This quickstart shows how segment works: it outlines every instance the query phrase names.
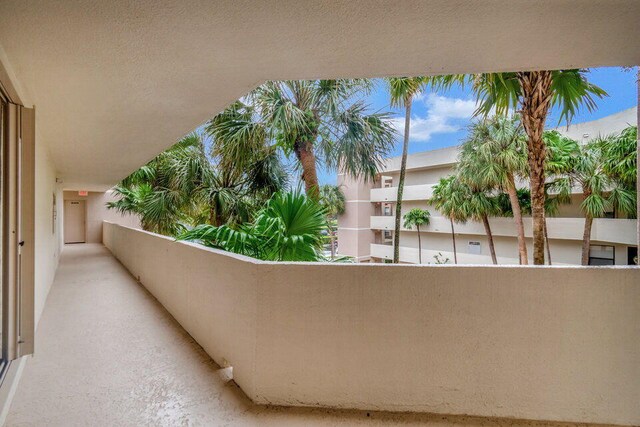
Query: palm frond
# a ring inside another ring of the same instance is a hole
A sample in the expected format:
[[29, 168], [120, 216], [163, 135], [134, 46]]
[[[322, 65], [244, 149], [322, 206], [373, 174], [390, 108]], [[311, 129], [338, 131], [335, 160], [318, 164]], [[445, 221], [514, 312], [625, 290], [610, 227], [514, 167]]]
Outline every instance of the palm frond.
[[284, 193], [280, 192], [273, 195], [267, 204], [257, 215], [253, 223], [244, 224], [236, 230], [225, 225], [217, 227], [208, 225], [201, 225], [181, 235], [178, 239], [196, 241], [212, 247], [220, 248], [225, 250], [266, 260], [279, 261], [317, 261], [321, 258], [322, 232], [326, 227], [325, 210], [319, 205], [298, 191]]
[[602, 98], [609, 95], [604, 90], [594, 84], [589, 82], [586, 78], [586, 70], [571, 69], [569, 70], [557, 70], [552, 72], [552, 77], [551, 90], [553, 94], [552, 101], [552, 105], [558, 106], [560, 109], [559, 123], [565, 120], [569, 123], [583, 105], [590, 112], [597, 108], [596, 98]]
[[418, 227], [430, 224], [430, 213], [427, 209], [413, 208], [403, 216], [404, 222], [403, 224], [405, 228], [411, 229], [415, 226]]

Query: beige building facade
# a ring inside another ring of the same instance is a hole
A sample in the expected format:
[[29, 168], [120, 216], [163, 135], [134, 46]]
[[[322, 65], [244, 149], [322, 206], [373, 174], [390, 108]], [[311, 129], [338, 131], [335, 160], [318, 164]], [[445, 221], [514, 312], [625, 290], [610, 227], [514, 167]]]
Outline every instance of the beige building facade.
[[[338, 254], [354, 257], [357, 262], [388, 262], [393, 259], [393, 238], [395, 207], [401, 157], [387, 159], [383, 170], [374, 182], [359, 182], [340, 173], [338, 180], [347, 200], [345, 214], [338, 219]], [[440, 179], [454, 173], [459, 151], [459, 145], [441, 149], [416, 153], [408, 156], [402, 211], [402, 215], [414, 208], [427, 209], [431, 215], [430, 225], [421, 228], [422, 264], [454, 263], [451, 222], [428, 202], [432, 195], [432, 188]], [[625, 218], [612, 211], [604, 217], [593, 220], [590, 263], [596, 265], [630, 265], [637, 254], [634, 220]], [[547, 218], [548, 231], [552, 264], [578, 266], [581, 262], [581, 247], [583, 235], [584, 217], [579, 206], [584, 198], [577, 187], [573, 192], [570, 204], [561, 205], [556, 216]], [[458, 264], [491, 264], [491, 259], [488, 242], [482, 222], [470, 222], [453, 224]], [[636, 123], [636, 107], [599, 119], [556, 129], [561, 133], [582, 143], [594, 138], [617, 132]], [[512, 218], [495, 217], [490, 218], [498, 264], [518, 264], [516, 229]], [[402, 227], [400, 245], [400, 261], [406, 263], [419, 263], [417, 230]], [[532, 257], [532, 218], [525, 216], [524, 221], [529, 257]], [[527, 188], [528, 182], [520, 182], [518, 187]]]

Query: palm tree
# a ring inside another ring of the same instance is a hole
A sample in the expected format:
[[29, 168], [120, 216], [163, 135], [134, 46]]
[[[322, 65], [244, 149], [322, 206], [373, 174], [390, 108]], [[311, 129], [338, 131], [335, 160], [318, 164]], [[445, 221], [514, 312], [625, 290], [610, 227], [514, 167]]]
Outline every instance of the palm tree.
[[327, 217], [327, 228], [329, 233], [331, 249], [331, 260], [335, 260], [335, 243], [337, 231], [335, 225], [338, 216], [344, 213], [346, 204], [346, 200], [344, 194], [339, 186], [326, 184], [320, 187], [320, 204], [325, 210]]
[[550, 245], [547, 226], [547, 217], [556, 215], [560, 204], [566, 204], [571, 203], [571, 186], [566, 184], [570, 182], [570, 176], [574, 171], [580, 152], [579, 147], [576, 141], [564, 136], [555, 130], [543, 132], [543, 137], [547, 150], [547, 156], [545, 164], [545, 175], [547, 179], [545, 186], [545, 204], [544, 237], [547, 254], [546, 258], [549, 265], [552, 264]]
[[[638, 186], [638, 168], [637, 164], [638, 154], [638, 135], [637, 126], [629, 126], [619, 134], [611, 135], [597, 139], [593, 144], [600, 152], [603, 164], [602, 166], [604, 171], [611, 180], [617, 185], [613, 189], [623, 191], [613, 191], [611, 194], [616, 202], [622, 205], [619, 209], [630, 217], [637, 217], [638, 213], [638, 194], [637, 190]], [[630, 211], [625, 200], [632, 192], [635, 199], [636, 210]]]
[[184, 138], [123, 180], [114, 189], [120, 199], [106, 204], [108, 208], [117, 210], [123, 213], [130, 213], [139, 216], [142, 227], [146, 230], [162, 234], [175, 235], [183, 231], [185, 224], [189, 223], [190, 216], [198, 209], [196, 201], [190, 196], [201, 184], [209, 164], [204, 156], [203, 145], [199, 134], [193, 133]]
[[454, 256], [454, 263], [457, 264], [457, 251], [456, 247], [454, 221], [462, 223], [466, 222], [469, 216], [466, 206], [467, 192], [464, 185], [455, 175], [451, 175], [440, 179], [438, 183], [433, 188], [433, 194], [429, 202], [445, 216], [450, 221], [451, 227], [452, 244]]
[[635, 191], [626, 187], [607, 173], [604, 166], [603, 151], [602, 147], [607, 144], [600, 140], [593, 143], [582, 146], [575, 143], [578, 148], [574, 167], [572, 173], [567, 180], [559, 181], [560, 185], [570, 188], [574, 185], [580, 185], [584, 197], [580, 207], [585, 216], [581, 261], [582, 265], [588, 265], [593, 219], [602, 216], [610, 209], [624, 214], [633, 213], [635, 209]]
[[422, 264], [421, 236], [420, 231], [420, 225], [430, 225], [430, 211], [423, 209], [415, 208], [412, 209], [404, 215], [404, 227], [410, 229], [414, 226], [417, 228], [418, 237], [419, 255], [419, 264]]
[[213, 139], [212, 153], [222, 160], [223, 168], [237, 168], [248, 170], [253, 153], [281, 153], [295, 156], [307, 194], [314, 200], [319, 200], [319, 188], [316, 165], [321, 161], [329, 170], [340, 168], [352, 177], [370, 179], [375, 177], [383, 160], [393, 145], [395, 133], [386, 113], [368, 113], [368, 107], [361, 99], [371, 88], [370, 80], [347, 80], [274, 81], [263, 84], [207, 122], [206, 131]]
[[251, 166], [245, 170], [239, 168], [231, 169], [222, 169], [205, 153], [205, 145], [202, 134], [192, 133], [124, 179], [115, 189], [120, 199], [108, 204], [109, 208], [116, 209], [123, 213], [132, 213], [139, 217], [142, 225], [146, 230], [174, 236], [183, 232], [185, 227], [205, 223], [220, 225], [227, 223], [241, 223], [250, 220], [252, 212], [256, 210], [276, 191], [286, 185], [286, 174], [280, 161], [276, 156], [263, 153], [255, 153], [250, 159]]
[[[637, 249], [636, 264], [640, 266], [640, 168], [636, 168], [636, 175], [635, 179], [636, 185], [636, 211], [635, 216], [637, 220], [636, 225], [637, 230], [636, 245]], [[631, 71], [635, 68], [636, 70], [637, 103], [637, 114], [636, 125], [640, 127], [640, 66], [635, 67], [623, 67], [626, 71]], [[635, 148], [636, 154], [636, 159], [640, 157], [640, 133], [636, 132], [636, 144]]]
[[[474, 177], [458, 174], [451, 176], [454, 181], [446, 183], [446, 188], [441, 188], [440, 183], [434, 190], [435, 199], [431, 199], [432, 202], [438, 202], [437, 206], [451, 219], [452, 213], [456, 222], [465, 222], [470, 219], [482, 223], [486, 233], [493, 265], [497, 264], [497, 259], [492, 231], [488, 217], [502, 215], [501, 206], [499, 202], [499, 198], [491, 194], [493, 190], [492, 188], [482, 187], [481, 181]], [[445, 195], [444, 190], [449, 191], [448, 198], [457, 206], [447, 206], [442, 200]], [[453, 223], [452, 225], [452, 235], [453, 233]]]
[[588, 147], [585, 147], [580, 150], [580, 155], [574, 173], [574, 179], [579, 183], [582, 188], [584, 200], [580, 206], [585, 216], [585, 221], [583, 237], [582, 254], [581, 261], [583, 265], [588, 265], [589, 261], [590, 241], [593, 218], [603, 216], [606, 211], [611, 208], [611, 204], [604, 194], [607, 188], [607, 177], [601, 167], [601, 164], [596, 156], [596, 152]]
[[148, 184], [141, 184], [131, 188], [118, 185], [113, 190], [118, 199], [107, 203], [107, 208], [116, 210], [123, 215], [128, 214], [138, 216], [142, 228], [146, 231], [168, 235], [175, 235], [184, 231], [183, 219], [180, 210], [175, 208], [173, 204], [163, 202], [168, 198], [164, 192], [154, 192], [153, 188]]
[[520, 264], [528, 264], [528, 258], [521, 207], [516, 188], [516, 179], [527, 176], [526, 138], [518, 118], [496, 116], [489, 119], [473, 123], [470, 128], [469, 135], [462, 144], [457, 166], [457, 170], [462, 179], [478, 190], [496, 190], [503, 191], [508, 195], [517, 231], [518, 247]]
[[[565, 190], [563, 186], [564, 179], [559, 179], [547, 184], [545, 187], [546, 198], [545, 199], [545, 244], [547, 252], [548, 263], [551, 265], [551, 255], [549, 241], [547, 234], [546, 221], [549, 216], [554, 216], [558, 214], [560, 204], [570, 203], [570, 188]], [[509, 196], [505, 193], [500, 193], [495, 196], [495, 200], [498, 206], [498, 215], [506, 217], [513, 217]], [[527, 215], [531, 215], [531, 202], [530, 191], [525, 188], [520, 188], [516, 191], [522, 214]], [[552, 191], [557, 194], [551, 194]], [[562, 193], [557, 193], [559, 191]]]
[[399, 78], [387, 78], [391, 101], [391, 105], [397, 107], [404, 107], [405, 111], [405, 118], [402, 155], [396, 202], [394, 236], [394, 251], [393, 262], [398, 264], [399, 260], [400, 237], [401, 217], [403, 193], [405, 179], [408, 148], [410, 133], [410, 125], [412, 104], [414, 96], [423, 89], [427, 82], [427, 78], [423, 77], [403, 77]]
[[507, 114], [514, 109], [519, 111], [527, 138], [527, 144], [533, 224], [534, 264], [543, 266], [545, 257], [544, 248], [545, 169], [546, 147], [542, 136], [550, 108], [556, 106], [560, 108], [559, 122], [566, 118], [567, 124], [583, 104], [590, 112], [596, 108], [595, 98], [601, 98], [607, 95], [605, 91], [587, 80], [583, 69], [551, 70], [445, 76], [440, 81], [441, 85], [448, 86], [456, 82], [470, 82], [477, 96], [479, 105], [476, 113], [485, 116], [495, 113], [500, 114]]
[[326, 226], [325, 210], [317, 203], [299, 191], [279, 192], [273, 195], [264, 208], [260, 210], [252, 223], [243, 224], [237, 229], [224, 225], [218, 227], [210, 225], [200, 225], [181, 235], [178, 239], [196, 241], [205, 245], [264, 260], [275, 261], [318, 261], [322, 259], [322, 232]]
[[487, 236], [491, 256], [493, 264], [498, 265], [494, 242], [489, 220], [489, 217], [496, 216], [501, 214], [500, 208], [496, 197], [492, 196], [487, 190], [475, 185], [469, 185], [467, 182], [468, 192], [468, 199], [466, 205], [466, 210], [468, 215], [472, 220], [482, 222]]
[[632, 189], [636, 186], [637, 160], [636, 146], [637, 142], [637, 126], [629, 126], [620, 133], [599, 138], [594, 142], [602, 152], [603, 168], [607, 174], [617, 181], [629, 188]]

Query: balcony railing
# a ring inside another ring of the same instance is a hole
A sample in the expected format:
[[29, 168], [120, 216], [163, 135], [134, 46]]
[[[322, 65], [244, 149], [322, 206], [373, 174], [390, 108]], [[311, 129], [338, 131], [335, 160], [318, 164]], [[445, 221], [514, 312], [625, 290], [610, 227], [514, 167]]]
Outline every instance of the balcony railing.
[[[445, 259], [447, 264], [454, 264], [454, 255], [452, 251], [444, 249], [445, 250], [422, 249], [422, 263], [425, 265], [437, 265], [436, 256], [444, 263]], [[485, 265], [490, 263], [490, 258], [486, 255], [479, 255], [466, 253], [459, 251], [456, 256], [460, 265]], [[370, 244], [370, 257], [386, 260], [393, 260], [393, 245], [379, 244]], [[401, 246], [399, 258], [401, 263], [419, 264], [419, 257], [418, 248], [407, 247]], [[500, 265], [519, 265], [519, 258], [510, 257], [498, 256], [497, 260]]]
[[[410, 201], [425, 200], [431, 198], [433, 193], [433, 184], [426, 184], [424, 185], [413, 185], [404, 187], [403, 200]], [[389, 187], [385, 188], [375, 188], [370, 190], [370, 198], [371, 202], [395, 202], [397, 198], [397, 187]]]
[[637, 343], [640, 330], [640, 269], [608, 267], [580, 268], [572, 267], [416, 266], [368, 264], [292, 263], [264, 262], [105, 222], [103, 242], [141, 284], [145, 286], [219, 365], [233, 368], [233, 378], [253, 401], [264, 404], [432, 412], [564, 421], [639, 425], [640, 421], [640, 354]]
[[[607, 242], [620, 244], [635, 245], [635, 236], [636, 224], [635, 220], [625, 219], [596, 218], [593, 223], [591, 236], [593, 241]], [[584, 218], [563, 218], [547, 217], [548, 234], [550, 239], [583, 240]], [[516, 230], [513, 218], [490, 218], [490, 224], [494, 236], [516, 237]], [[439, 216], [433, 216], [430, 221], [430, 225], [420, 228], [424, 233], [451, 233], [449, 220]], [[484, 235], [485, 231], [483, 225], [478, 222], [470, 221], [464, 224], [455, 224], [455, 230], [457, 234]], [[394, 230], [394, 216], [371, 216], [370, 221], [370, 227], [374, 230]], [[529, 218], [524, 218], [525, 237], [532, 237], [532, 225]], [[415, 228], [410, 230], [402, 227], [402, 231], [416, 232]]]
[[[405, 185], [403, 193], [403, 200], [410, 201], [425, 201], [431, 198], [433, 194], [433, 188], [436, 184], [422, 184], [418, 185]], [[397, 195], [398, 187], [386, 187], [384, 188], [374, 188], [370, 190], [370, 202], [395, 202], [397, 199]], [[572, 194], [582, 194], [582, 190], [575, 186], [571, 191]], [[529, 185], [525, 182], [521, 182], [518, 186], [525, 188]]]

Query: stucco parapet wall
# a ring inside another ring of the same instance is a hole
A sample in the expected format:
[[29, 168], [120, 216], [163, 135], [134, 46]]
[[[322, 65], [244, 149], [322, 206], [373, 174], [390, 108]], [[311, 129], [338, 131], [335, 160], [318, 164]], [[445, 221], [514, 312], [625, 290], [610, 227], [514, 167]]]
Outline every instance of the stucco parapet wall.
[[636, 425], [640, 424], [640, 297], [640, 269], [625, 267], [510, 266], [396, 265], [264, 262], [105, 222], [103, 242], [180, 323], [218, 364], [233, 366], [234, 379], [253, 401], [266, 404], [465, 414], [496, 417]]

